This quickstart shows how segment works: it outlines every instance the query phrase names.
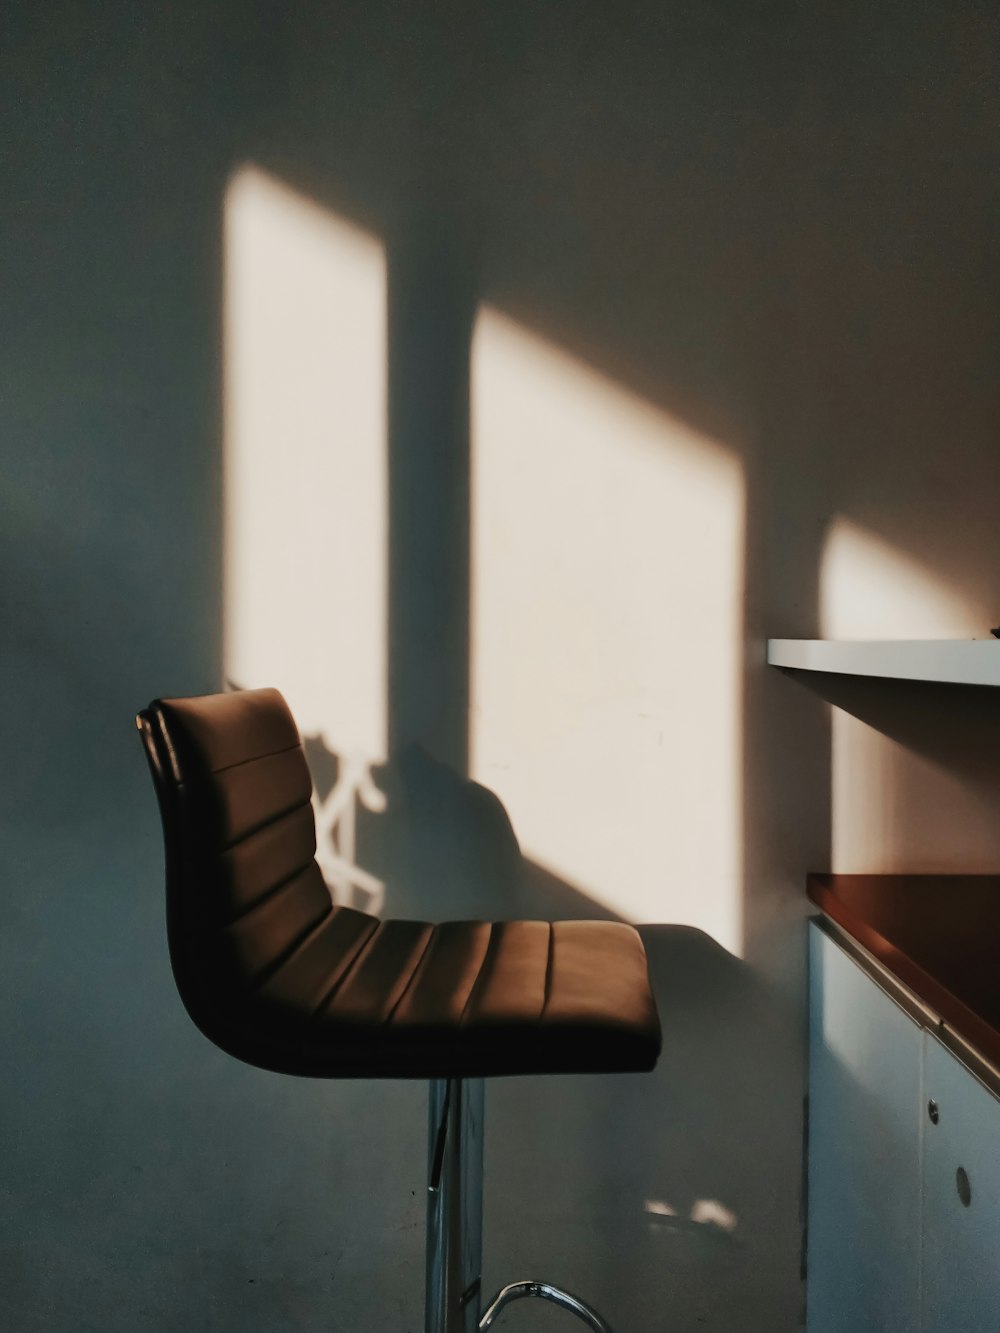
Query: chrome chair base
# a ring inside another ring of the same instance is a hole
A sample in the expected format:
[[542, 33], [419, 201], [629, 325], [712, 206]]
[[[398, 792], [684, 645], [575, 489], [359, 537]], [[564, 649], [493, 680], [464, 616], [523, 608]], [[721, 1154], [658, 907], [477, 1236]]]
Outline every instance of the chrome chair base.
[[429, 1118], [425, 1333], [482, 1333], [493, 1326], [503, 1309], [515, 1300], [531, 1297], [547, 1300], [573, 1313], [595, 1333], [613, 1333], [610, 1327], [590, 1305], [562, 1289], [541, 1281], [521, 1281], [505, 1285], [480, 1317], [482, 1228], [483, 1120], [484, 1089], [482, 1079], [433, 1080], [430, 1086]]
[[573, 1313], [596, 1333], [613, 1333], [610, 1327], [591, 1306], [564, 1290], [547, 1283], [532, 1281], [522, 1281], [507, 1285], [498, 1294], [481, 1318], [477, 1329], [484, 1331], [491, 1327], [505, 1306], [515, 1300], [526, 1297], [536, 1297], [547, 1300]]

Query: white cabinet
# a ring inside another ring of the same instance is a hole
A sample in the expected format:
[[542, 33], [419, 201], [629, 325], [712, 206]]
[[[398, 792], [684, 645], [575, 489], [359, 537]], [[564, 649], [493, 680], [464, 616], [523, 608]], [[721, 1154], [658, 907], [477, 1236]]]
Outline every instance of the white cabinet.
[[[909, 1013], [815, 922], [810, 927], [810, 1006], [807, 1333], [997, 1333], [1000, 1328], [1000, 1104], [932, 1034], [933, 1017], [914, 1003]], [[936, 1124], [927, 1110], [934, 1100]]]
[[810, 927], [810, 1089], [808, 1143], [808, 1217], [807, 1326], [810, 1333], [919, 1333], [921, 1062], [922, 1029], [890, 1000], [840, 947], [814, 925]]

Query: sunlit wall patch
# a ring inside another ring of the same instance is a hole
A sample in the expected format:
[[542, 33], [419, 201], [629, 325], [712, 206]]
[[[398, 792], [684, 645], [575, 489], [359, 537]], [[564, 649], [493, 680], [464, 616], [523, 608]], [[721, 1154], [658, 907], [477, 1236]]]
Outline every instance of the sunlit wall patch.
[[839, 514], [829, 524], [822, 554], [820, 584], [820, 617], [822, 638], [864, 639], [964, 637], [985, 631], [981, 619], [961, 589], [942, 579], [927, 566], [880, 535]]
[[738, 1225], [737, 1215], [728, 1207], [717, 1199], [699, 1199], [695, 1200], [688, 1214], [684, 1214], [665, 1200], [648, 1199], [644, 1204], [644, 1211], [651, 1220], [665, 1225], [706, 1227], [716, 1232], [730, 1234], [736, 1232]]
[[[306, 198], [252, 164], [234, 173], [225, 196], [224, 357], [225, 392], [224, 509], [224, 668], [227, 679], [240, 686], [276, 685], [283, 691], [304, 732], [336, 756], [340, 778], [326, 821], [335, 836], [320, 843], [331, 859], [326, 871], [335, 885], [351, 867], [354, 797], [378, 804], [369, 768], [386, 757], [387, 448], [386, 441], [386, 265], [383, 244], [367, 232]], [[377, 906], [378, 884], [365, 886]]]
[[669, 921], [700, 926], [735, 953], [742, 949], [742, 756], [741, 714], [744, 485], [742, 466], [731, 452], [488, 306], [480, 311], [474, 334], [472, 400], [472, 774], [501, 795], [528, 855], [625, 919]]

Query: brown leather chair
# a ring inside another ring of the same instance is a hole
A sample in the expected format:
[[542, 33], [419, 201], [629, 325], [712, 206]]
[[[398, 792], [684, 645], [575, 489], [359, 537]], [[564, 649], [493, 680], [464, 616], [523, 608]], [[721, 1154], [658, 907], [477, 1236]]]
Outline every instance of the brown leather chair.
[[311, 779], [294, 720], [282, 696], [274, 689], [155, 701], [137, 717], [158, 796], [165, 837], [168, 943], [178, 990], [192, 1019], [209, 1040], [248, 1064], [288, 1074], [329, 1078], [418, 1078], [431, 1080], [427, 1260], [426, 1333], [466, 1333], [490, 1327], [509, 1300], [540, 1295], [572, 1311], [599, 1333], [609, 1327], [590, 1306], [546, 1282], [510, 1283], [480, 1316], [482, 1078], [499, 1075], [650, 1070], [659, 1054], [660, 1034], [642, 943], [632, 927], [614, 922], [464, 921], [440, 923], [378, 919], [333, 902], [316, 863]]

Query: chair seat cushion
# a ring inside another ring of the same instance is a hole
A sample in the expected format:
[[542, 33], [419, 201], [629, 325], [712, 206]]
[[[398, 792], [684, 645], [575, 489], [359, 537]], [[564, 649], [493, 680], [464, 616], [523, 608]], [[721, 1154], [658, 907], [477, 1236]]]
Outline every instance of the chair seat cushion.
[[245, 1061], [285, 1072], [326, 1077], [403, 1077], [434, 1078], [570, 1072], [642, 1071], [653, 1068], [660, 1049], [660, 1032], [642, 942], [633, 927], [617, 922], [463, 921], [438, 924], [396, 920], [381, 921], [347, 907], [335, 907], [322, 917], [278, 963], [241, 993], [230, 988], [205, 994], [189, 1009], [207, 1035]]

